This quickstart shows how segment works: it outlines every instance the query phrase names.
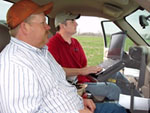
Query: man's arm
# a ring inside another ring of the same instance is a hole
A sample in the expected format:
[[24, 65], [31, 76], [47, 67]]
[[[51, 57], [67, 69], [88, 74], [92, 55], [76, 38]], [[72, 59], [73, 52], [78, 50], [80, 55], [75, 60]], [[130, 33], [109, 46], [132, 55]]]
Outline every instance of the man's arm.
[[102, 68], [98, 66], [88, 66], [90, 67], [78, 68], [67, 68], [63, 67], [64, 71], [65, 71], [67, 76], [72, 76], [83, 75], [87, 75], [91, 73], [96, 73], [102, 70]]

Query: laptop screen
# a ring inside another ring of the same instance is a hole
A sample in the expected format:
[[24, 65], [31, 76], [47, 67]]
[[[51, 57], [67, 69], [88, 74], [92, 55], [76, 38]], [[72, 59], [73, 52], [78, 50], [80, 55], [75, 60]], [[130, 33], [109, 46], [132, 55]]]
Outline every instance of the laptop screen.
[[107, 58], [116, 59], [122, 59], [124, 47], [125, 37], [126, 39], [126, 33], [124, 32], [119, 32], [111, 35], [111, 39], [108, 52], [107, 57]]

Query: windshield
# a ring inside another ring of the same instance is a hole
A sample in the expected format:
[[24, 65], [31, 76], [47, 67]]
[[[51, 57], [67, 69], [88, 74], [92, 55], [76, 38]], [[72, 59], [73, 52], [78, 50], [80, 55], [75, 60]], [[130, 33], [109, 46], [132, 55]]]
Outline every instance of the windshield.
[[[133, 27], [144, 40], [150, 45], [150, 18], [148, 18], [145, 17], [147, 17], [150, 16], [150, 13], [149, 12], [145, 10], [140, 10], [140, 9], [136, 11], [130, 15], [126, 17], [127, 22]], [[144, 18], [144, 22], [142, 22], [147, 24], [147, 26], [143, 27], [139, 21], [139, 20], [141, 16], [143, 17], [147, 18], [145, 19]]]

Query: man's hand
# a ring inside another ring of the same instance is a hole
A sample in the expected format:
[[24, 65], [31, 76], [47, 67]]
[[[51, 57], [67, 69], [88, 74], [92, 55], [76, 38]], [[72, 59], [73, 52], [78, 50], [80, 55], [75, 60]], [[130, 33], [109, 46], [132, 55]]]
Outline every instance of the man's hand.
[[87, 67], [81, 68], [80, 73], [80, 75], [88, 75], [92, 73], [96, 73], [102, 71], [102, 68], [99, 66], [89, 66], [91, 67]]
[[93, 113], [94, 113], [94, 111], [96, 108], [95, 103], [91, 100], [93, 99], [83, 99], [84, 103], [84, 107], [86, 107], [83, 109], [87, 110], [87, 109], [91, 111]]
[[82, 110], [80, 110], [79, 113], [92, 113], [90, 110], [86, 109]]

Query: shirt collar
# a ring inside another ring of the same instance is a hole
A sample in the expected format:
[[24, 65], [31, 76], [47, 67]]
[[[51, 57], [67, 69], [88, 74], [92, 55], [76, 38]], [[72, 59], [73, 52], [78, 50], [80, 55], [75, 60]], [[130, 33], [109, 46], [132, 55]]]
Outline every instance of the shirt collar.
[[71, 39], [71, 44], [70, 44], [64, 40], [62, 36], [58, 33], [56, 33], [56, 35], [59, 39], [60, 41], [66, 44], [71, 45], [72, 45], [73, 41], [72, 36]]
[[11, 43], [14, 43], [23, 48], [36, 52], [41, 52], [47, 50], [48, 48], [46, 45], [42, 48], [40, 49], [29, 44], [16, 38], [12, 37], [11, 38]]

